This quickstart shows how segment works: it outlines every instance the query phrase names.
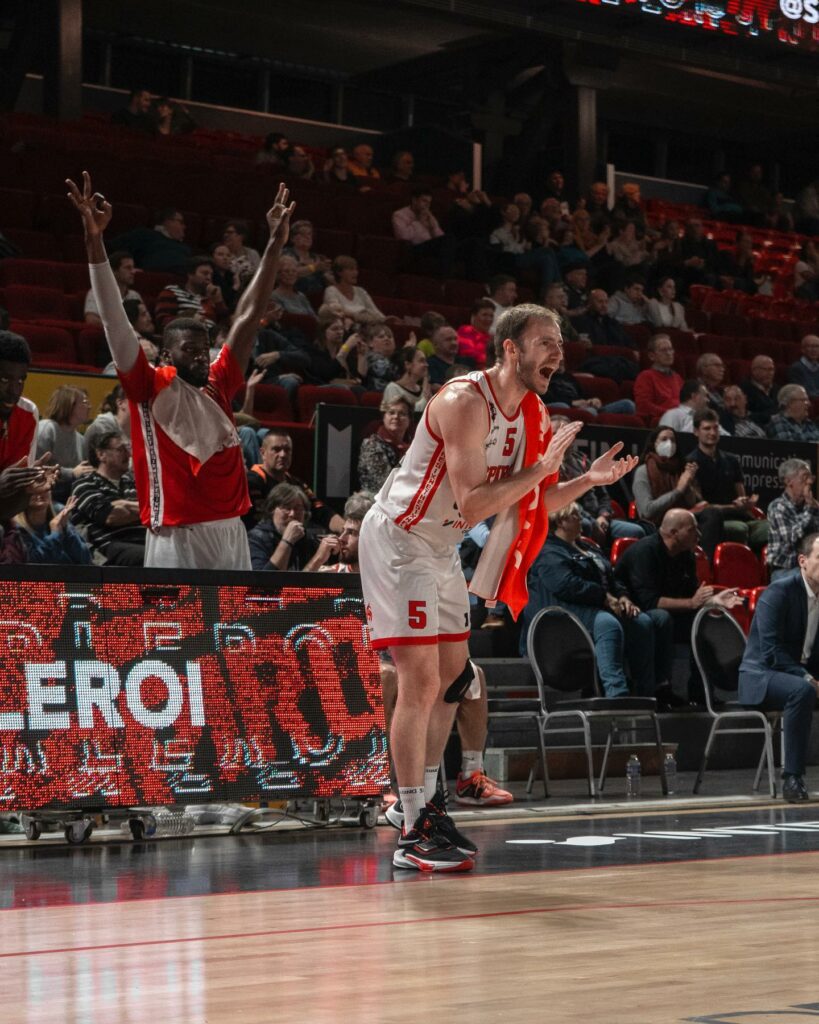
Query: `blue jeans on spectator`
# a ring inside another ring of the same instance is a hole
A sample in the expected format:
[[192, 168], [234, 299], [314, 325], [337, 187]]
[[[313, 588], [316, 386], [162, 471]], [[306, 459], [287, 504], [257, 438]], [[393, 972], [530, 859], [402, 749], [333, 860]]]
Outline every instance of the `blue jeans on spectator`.
[[[660, 609], [647, 613], [641, 613], [633, 618], [619, 618], [606, 611], [599, 612], [595, 617], [593, 635], [598, 672], [606, 697], [628, 696], [630, 692], [624, 669], [624, 645], [627, 644], [629, 668], [635, 695], [653, 697], [658, 683], [670, 679], [670, 659], [673, 655], [673, 635], [670, 616]], [[660, 677], [659, 670], [667, 674]]]
[[259, 428], [258, 430], [250, 426], [239, 426], [238, 432], [243, 452], [244, 460], [248, 468], [261, 462], [260, 445], [265, 435], [269, 432], [269, 428]]
[[[636, 408], [634, 402], [629, 399], [620, 399], [602, 406], [599, 410], [589, 407], [584, 407], [584, 411], [594, 416], [598, 415], [598, 413], [610, 413], [627, 415], [631, 415], [635, 414]], [[568, 409], [570, 407], [567, 403], [555, 402], [549, 402], [548, 405], [552, 408]]]

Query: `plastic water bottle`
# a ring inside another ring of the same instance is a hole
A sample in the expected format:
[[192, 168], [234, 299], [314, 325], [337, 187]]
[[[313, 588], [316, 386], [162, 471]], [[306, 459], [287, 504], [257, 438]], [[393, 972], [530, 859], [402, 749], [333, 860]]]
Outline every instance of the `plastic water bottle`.
[[675, 793], [677, 784], [677, 764], [673, 752], [668, 752], [665, 756], [664, 760], [665, 772], [668, 792], [669, 796]]
[[629, 798], [636, 798], [640, 796], [641, 776], [641, 766], [640, 761], [636, 753], [632, 753], [628, 759], [626, 767], [626, 796]]

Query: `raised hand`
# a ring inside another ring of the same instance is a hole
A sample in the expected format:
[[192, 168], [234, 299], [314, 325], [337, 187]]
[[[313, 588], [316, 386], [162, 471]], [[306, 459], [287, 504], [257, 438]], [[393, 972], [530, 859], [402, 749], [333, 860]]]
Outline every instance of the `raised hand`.
[[618, 442], [592, 463], [587, 475], [590, 483], [594, 486], [608, 486], [614, 483], [638, 466], [639, 459], [634, 456], [627, 456], [621, 459], [616, 458], [617, 454], [623, 449], [623, 442]]
[[286, 244], [289, 234], [289, 223], [295, 208], [295, 202], [289, 202], [289, 190], [281, 183], [274, 203], [265, 216], [270, 230], [271, 238], [281, 245]]
[[93, 191], [90, 176], [87, 171], [82, 171], [82, 192], [75, 182], [67, 178], [65, 184], [69, 187], [68, 197], [81, 216], [87, 238], [101, 236], [111, 220], [112, 212], [112, 207], [102, 194]]
[[554, 434], [546, 451], [540, 461], [547, 474], [553, 474], [558, 472], [561, 466], [566, 452], [583, 426], [583, 421], [575, 421], [562, 424]]

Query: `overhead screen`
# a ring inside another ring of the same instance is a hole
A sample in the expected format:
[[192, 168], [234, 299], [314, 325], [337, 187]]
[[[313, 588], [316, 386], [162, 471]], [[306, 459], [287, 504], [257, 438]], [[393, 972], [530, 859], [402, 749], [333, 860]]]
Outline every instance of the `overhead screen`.
[[819, 0], [574, 0], [578, 3], [602, 9], [620, 9], [644, 17], [646, 21], [660, 22], [740, 40], [774, 42], [790, 48], [815, 49], [819, 43]]

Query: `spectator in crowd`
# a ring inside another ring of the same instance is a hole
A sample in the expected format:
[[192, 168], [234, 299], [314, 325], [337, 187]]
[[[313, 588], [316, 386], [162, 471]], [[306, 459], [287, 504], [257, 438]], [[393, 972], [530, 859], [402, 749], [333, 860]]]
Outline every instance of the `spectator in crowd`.
[[794, 217], [791, 211], [786, 205], [786, 201], [783, 192], [776, 192], [773, 196], [772, 203], [765, 217], [765, 227], [775, 231], [787, 233], [793, 232], [795, 229]]
[[[579, 500], [583, 536], [589, 537], [602, 547], [608, 549], [613, 540], [624, 537], [641, 537], [645, 535], [645, 529], [637, 523], [622, 519], [615, 519], [611, 497], [606, 487], [599, 486], [589, 489]], [[560, 471], [560, 480], [567, 481], [576, 479], [588, 471], [591, 460], [580, 450], [576, 437], [565, 455]], [[569, 422], [564, 416], [552, 416], [552, 427], [555, 431], [560, 424]]]
[[568, 315], [568, 299], [565, 285], [561, 282], [555, 282], [546, 288], [543, 298], [543, 305], [557, 314], [559, 318], [559, 324], [562, 338], [564, 343], [578, 340], [579, 335]]
[[563, 173], [559, 170], [552, 170], [547, 177], [544, 195], [544, 199], [555, 199], [560, 205], [561, 213], [566, 217], [569, 213], [569, 200], [565, 185], [565, 179]]
[[[14, 478], [22, 485], [43, 476], [40, 470], [34, 472], [22, 471], [23, 465], [31, 467], [35, 460], [37, 427], [39, 418], [39, 411], [34, 403], [22, 396], [31, 361], [31, 354], [28, 344], [21, 335], [5, 330], [0, 330], [0, 522], [7, 517], [3, 513], [5, 495], [3, 484]], [[3, 473], [12, 467], [20, 468], [20, 472], [8, 475], [3, 480]], [[20, 511], [25, 503], [13, 511]]]
[[734, 437], [759, 438], [765, 438], [765, 430], [748, 416], [748, 403], [746, 393], [737, 385], [730, 385], [723, 391], [723, 401], [724, 407], [720, 415], [720, 422], [726, 432]]
[[516, 304], [518, 296], [516, 279], [506, 274], [499, 274], [490, 279], [488, 286], [489, 293], [488, 298], [494, 305], [493, 321], [490, 333], [494, 338], [494, 329], [498, 319], [505, 310]]
[[755, 163], [749, 167], [746, 177], [738, 182], [737, 189], [737, 196], [742, 208], [742, 219], [746, 223], [758, 226], [764, 225], [765, 217], [772, 205], [772, 194], [768, 188], [763, 182], [763, 169], [761, 164]]
[[556, 199], [552, 197], [547, 197], [540, 203], [539, 216], [548, 226], [550, 234], [556, 233], [559, 228], [567, 226], [569, 222], [568, 217], [563, 214], [560, 202]]
[[819, 426], [810, 419], [811, 411], [811, 400], [804, 387], [798, 384], [787, 384], [778, 390], [777, 399], [780, 412], [772, 417], [766, 427], [767, 436], [775, 440], [808, 442], [819, 442]]
[[277, 168], [285, 168], [285, 155], [290, 147], [290, 142], [287, 136], [279, 132], [273, 132], [266, 135], [262, 149], [257, 152], [255, 159], [256, 165], [267, 165]]
[[413, 154], [407, 150], [399, 150], [393, 156], [390, 169], [386, 176], [387, 180], [391, 182], [408, 183], [412, 181], [414, 174], [415, 163]]
[[812, 533], [799, 543], [798, 568], [766, 589], [757, 603], [739, 673], [737, 698], [744, 706], [782, 709], [783, 771], [782, 795], [788, 803], [809, 802], [810, 796], [803, 781], [819, 683], [816, 637], [816, 609], [819, 590], [819, 535]]
[[519, 208], [521, 216], [521, 222], [524, 228], [532, 214], [533, 206], [533, 200], [530, 194], [523, 192], [518, 192], [513, 197], [513, 201]]
[[314, 341], [310, 351], [310, 379], [317, 384], [361, 388], [368, 372], [368, 349], [366, 343], [359, 333], [353, 333], [344, 339], [344, 322], [340, 317], [332, 315], [319, 318]]
[[432, 336], [435, 330], [447, 322], [444, 316], [434, 311], [427, 311], [420, 317], [419, 330], [420, 340], [417, 341], [417, 345], [429, 358], [433, 353]]
[[261, 260], [259, 252], [246, 244], [250, 234], [250, 228], [246, 221], [234, 219], [226, 223], [222, 235], [222, 241], [230, 251], [231, 257], [231, 269], [238, 274], [243, 285], [249, 281], [258, 268]]
[[738, 231], [734, 250], [723, 250], [718, 253], [717, 265], [719, 274], [724, 286], [754, 294], [761, 290], [766, 280], [766, 276], [757, 272], [753, 238], [747, 231]]
[[385, 322], [375, 322], [363, 328], [361, 333], [367, 345], [367, 374], [365, 380], [367, 390], [383, 392], [389, 382], [394, 380], [396, 368], [393, 359], [396, 352], [396, 342], [391, 328]]
[[724, 540], [745, 544], [758, 553], [768, 541], [768, 521], [756, 517], [758, 494], [747, 495], [739, 457], [719, 450], [720, 427], [718, 415], [713, 409], [707, 408], [697, 412], [694, 417], [694, 433], [697, 439], [697, 447], [686, 456], [689, 461], [697, 464], [696, 482], [702, 496], [711, 508], [719, 509], [722, 514], [722, 535]]
[[767, 563], [770, 582], [791, 571], [797, 566], [798, 545], [804, 537], [819, 530], [819, 505], [814, 494], [815, 479], [810, 466], [805, 460], [794, 458], [785, 460], [778, 466], [778, 477], [783, 489], [782, 494], [770, 502], [767, 512], [768, 530]]
[[752, 420], [765, 428], [771, 418], [778, 410], [777, 394], [774, 382], [775, 374], [775, 365], [773, 359], [767, 355], [760, 354], [755, 356], [751, 362], [750, 371], [750, 378], [740, 384], [746, 396], [748, 403], [748, 410]]
[[788, 367], [787, 378], [789, 382], [802, 385], [811, 398], [819, 397], [819, 336], [812, 334], [808, 334], [801, 339], [801, 356], [799, 360]]
[[607, 250], [610, 256], [623, 268], [618, 276], [621, 280], [623, 271], [638, 272], [645, 272], [650, 262], [649, 254], [644, 236], [638, 237], [635, 221], [629, 220], [622, 224], [618, 232], [607, 244]]
[[[587, 253], [577, 242], [572, 222], [557, 228], [555, 232], [556, 256], [559, 268], [575, 263], [581, 262], [588, 259]], [[559, 276], [555, 275], [553, 280]]]
[[679, 441], [674, 431], [666, 427], [656, 427], [647, 437], [640, 464], [635, 471], [632, 484], [635, 503], [640, 518], [659, 525], [668, 510], [679, 508], [692, 510], [702, 534], [702, 545], [711, 558], [717, 545], [723, 538], [721, 510], [707, 506], [697, 481], [698, 465], [688, 457], [683, 461], [679, 454]]
[[261, 514], [263, 504], [275, 486], [285, 483], [299, 489], [304, 495], [313, 525], [318, 529], [339, 533], [343, 524], [342, 520], [331, 508], [318, 498], [307, 484], [290, 473], [293, 457], [293, 442], [291, 436], [280, 428], [272, 427], [261, 440], [260, 461], [250, 467], [247, 478], [250, 496], [255, 510]]
[[167, 207], [160, 210], [157, 215], [157, 222], [153, 228], [136, 228], [117, 237], [111, 244], [114, 251], [126, 251], [130, 253], [136, 266], [143, 270], [162, 271], [178, 274], [187, 273], [188, 261], [192, 254], [190, 247], [184, 243], [186, 226], [183, 213], [177, 207]]
[[[346, 150], [341, 146], [332, 147], [330, 156], [325, 163], [322, 172], [322, 180], [334, 190], [340, 193], [355, 194], [364, 184], [361, 179], [353, 174], [349, 168], [349, 159]], [[366, 185], [363, 190], [367, 190]]]
[[[706, 604], [731, 609], [742, 601], [735, 588], [716, 591], [712, 586], [698, 582], [694, 553], [698, 538], [698, 523], [692, 512], [681, 508], [672, 508], [663, 516], [659, 531], [631, 545], [622, 553], [615, 567], [615, 578], [625, 586], [630, 598], [643, 610], [660, 609], [671, 613], [675, 642], [689, 644], [691, 628], [696, 612]], [[692, 660], [692, 671], [689, 683], [689, 699], [703, 704], [702, 684]]]
[[[242, 385], [260, 321], [272, 289], [278, 259], [286, 240], [293, 206], [283, 185], [266, 216], [271, 235], [257, 273], [241, 296], [227, 340], [212, 363], [208, 333], [198, 321], [181, 319], [166, 327], [163, 336], [165, 367], [150, 367], [123, 312], [105, 256], [103, 233], [112, 216], [112, 206], [92, 189], [90, 176], [83, 171], [83, 190], [69, 180], [70, 199], [82, 218], [92, 285], [95, 289], [108, 340], [124, 388], [143, 429], [133, 432], [141, 514], [150, 531], [146, 547], [145, 565], [184, 568], [248, 568], [250, 561], [246, 532], [240, 519], [250, 508], [242, 451], [231, 405]], [[161, 491], [162, 502], [150, 500]]]
[[593, 346], [599, 345], [625, 347], [634, 347], [634, 342], [626, 333], [621, 322], [610, 313], [611, 303], [607, 294], [603, 289], [595, 288], [589, 294], [587, 314], [574, 319], [573, 326], [581, 337], [585, 335]]
[[678, 221], [672, 219], [667, 221], [662, 225], [659, 235], [654, 241], [652, 248], [652, 254], [654, 261], [653, 273], [655, 281], [660, 281], [663, 277], [671, 275], [676, 278], [681, 275], [682, 259], [682, 247], [681, 230]]
[[362, 143], [353, 147], [348, 164], [349, 171], [355, 176], [370, 184], [381, 179], [380, 173], [374, 165], [374, 150], [368, 143]]
[[634, 398], [637, 414], [653, 420], [659, 419], [664, 412], [677, 406], [683, 383], [682, 378], [672, 369], [675, 356], [673, 345], [668, 335], [656, 334], [647, 342], [647, 353], [651, 366], [638, 375], [634, 384]]
[[[133, 258], [130, 253], [122, 251], [111, 253], [109, 260], [123, 301], [130, 300], [141, 301], [141, 296], [133, 287], [135, 276], [135, 267]], [[84, 318], [86, 323], [100, 325], [101, 321], [93, 294], [93, 289], [89, 289], [86, 295], [84, 306]]]
[[197, 125], [187, 108], [182, 103], [173, 102], [166, 97], [158, 97], [154, 105], [155, 117], [154, 134], [168, 136], [173, 135], [186, 134], [196, 129]]
[[681, 303], [675, 301], [676, 295], [676, 284], [673, 276], [662, 276], [658, 282], [656, 288], [656, 297], [649, 299], [645, 312], [647, 321], [655, 328], [673, 328], [688, 331], [689, 329], [685, 319], [685, 310]]
[[211, 262], [213, 285], [220, 290], [225, 305], [230, 313], [234, 310], [243, 286], [240, 275], [233, 269], [231, 252], [224, 243], [218, 242], [211, 245], [207, 251]]
[[[629, 597], [626, 587], [616, 579], [610, 563], [596, 546], [581, 539], [581, 510], [576, 502], [549, 514], [549, 531], [544, 545], [528, 574], [529, 600], [523, 614], [521, 653], [525, 653], [529, 624], [541, 608], [556, 605], [573, 613], [593, 637], [597, 669], [606, 698], [628, 697], [632, 691], [639, 696], [653, 697], [660, 683], [668, 685], [673, 657], [672, 623], [669, 613], [655, 608], [646, 615]], [[632, 683], [630, 688], [625, 669], [627, 660]]]
[[717, 282], [718, 256], [715, 244], [706, 237], [702, 221], [698, 218], [691, 218], [686, 225], [684, 235], [680, 244], [680, 272], [686, 288], [693, 284], [705, 284], [713, 286]]
[[82, 437], [84, 459], [89, 460], [91, 449], [103, 433], [120, 432], [126, 440], [130, 441], [131, 422], [130, 413], [127, 397], [121, 385], [117, 384], [101, 403], [99, 415], [89, 424]]
[[514, 202], [507, 202], [501, 206], [500, 212], [502, 220], [501, 225], [490, 234], [490, 243], [500, 248], [502, 252], [510, 254], [521, 254], [527, 251], [529, 244], [525, 238], [520, 224], [521, 216], [520, 210]]
[[585, 315], [589, 303], [588, 280], [588, 267], [586, 263], [582, 265], [569, 265], [564, 269], [563, 276], [567, 297], [567, 308], [566, 315], [573, 321], [579, 316]]
[[628, 277], [622, 290], [616, 292], [610, 299], [608, 305], [608, 312], [610, 316], [621, 324], [626, 325], [644, 323], [647, 318], [647, 301], [645, 295], [645, 278], [641, 275], [632, 274]]
[[602, 259], [607, 258], [607, 246], [611, 236], [611, 230], [607, 221], [601, 221], [597, 218], [593, 219], [588, 211], [584, 208], [578, 207], [572, 215], [571, 222], [574, 234], [574, 243], [582, 252], [586, 260], [592, 260], [596, 263], [601, 261], [595, 259], [599, 253]]
[[[481, 190], [471, 189], [463, 171], [450, 174], [447, 189], [456, 195], [449, 207], [444, 227], [445, 234], [449, 234], [463, 242], [468, 239], [486, 238], [495, 224], [496, 210], [487, 194]], [[525, 223], [521, 217], [521, 226], [525, 229]]]
[[83, 530], [92, 551], [101, 555], [110, 565], [143, 566], [147, 531], [140, 521], [139, 505], [134, 479], [129, 470], [131, 447], [125, 437], [116, 429], [99, 433], [89, 454], [92, 471], [76, 481], [72, 494], [75, 503], [71, 511], [72, 522]]
[[258, 571], [313, 571], [323, 562], [316, 557], [320, 544], [306, 528], [310, 516], [308, 499], [302, 489], [292, 484], [282, 483], [272, 488], [264, 503], [262, 520], [248, 534], [252, 568]]
[[284, 255], [279, 259], [275, 288], [270, 297], [282, 308], [284, 312], [309, 317], [316, 320], [316, 312], [305, 294], [297, 289], [298, 271], [298, 266], [295, 259]]
[[[331, 533], [321, 538], [312, 569], [322, 572], [345, 573], [359, 573], [358, 550], [360, 528], [364, 517], [374, 502], [373, 496], [366, 492], [357, 492], [350, 496], [345, 503], [343, 515], [344, 524], [341, 532], [336, 539]], [[333, 554], [337, 560], [331, 564], [326, 563]]]
[[819, 179], [816, 179], [799, 192], [796, 200], [795, 211], [796, 216], [795, 225], [797, 231], [806, 235], [819, 235]]
[[360, 488], [373, 494], [377, 494], [392, 470], [397, 466], [409, 446], [412, 406], [406, 399], [398, 398], [388, 404], [382, 403], [382, 423], [375, 433], [371, 434], [362, 441], [359, 451], [358, 464], [358, 473]]
[[[634, 403], [628, 399], [621, 399], [605, 404], [597, 397], [585, 397], [575, 377], [565, 369], [565, 360], [561, 359], [559, 369], [552, 374], [544, 400], [550, 408], [578, 408], [596, 417], [597, 412], [631, 415], [635, 412]], [[553, 417], [552, 422], [554, 427], [557, 418]]]
[[315, 177], [315, 167], [311, 158], [306, 150], [302, 146], [294, 145], [285, 154], [285, 166], [287, 177], [298, 179], [302, 181], [312, 181]]
[[405, 346], [395, 355], [396, 379], [386, 384], [382, 405], [386, 406], [397, 399], [403, 399], [410, 403], [415, 412], [422, 412], [432, 397], [432, 391], [428, 373], [427, 357], [415, 346]]
[[712, 219], [734, 223], [739, 223], [742, 219], [742, 208], [733, 195], [731, 175], [726, 170], [717, 174], [712, 184], [706, 191], [703, 198], [703, 205], [708, 211]]
[[26, 549], [27, 563], [67, 564], [88, 565], [91, 560], [91, 553], [84, 540], [70, 522], [70, 515], [76, 503], [76, 497], [71, 495], [61, 510], [56, 513], [51, 501], [51, 488], [46, 484], [31, 490], [27, 508], [16, 516], [14, 520]]
[[819, 253], [814, 242], [808, 238], [802, 246], [799, 259], [794, 266], [794, 297], [811, 302], [816, 301], [819, 296]]
[[151, 107], [152, 97], [149, 89], [137, 88], [130, 91], [128, 104], [114, 112], [111, 117], [111, 123], [150, 134], [155, 131], [155, 121]]
[[168, 285], [157, 296], [154, 313], [157, 326], [163, 331], [173, 320], [181, 318], [191, 318], [200, 320], [209, 331], [218, 320], [230, 314], [221, 291], [213, 282], [213, 265], [208, 257], [192, 257], [188, 264], [185, 285]]
[[364, 324], [383, 321], [387, 318], [377, 307], [368, 292], [357, 284], [359, 272], [358, 263], [353, 257], [340, 255], [335, 258], [332, 264], [332, 272], [335, 282], [327, 287], [324, 293], [324, 303], [340, 306], [346, 316], [350, 317], [358, 324]]
[[444, 321], [432, 332], [431, 340], [433, 354], [427, 357], [427, 371], [433, 392], [437, 391], [445, 382], [448, 378], [448, 374], [456, 363], [459, 341], [457, 332]]
[[708, 407], [708, 395], [705, 386], [698, 380], [692, 379], [684, 382], [680, 392], [680, 404], [676, 407], [668, 410], [660, 417], [659, 426], [668, 427], [676, 432], [693, 433], [693, 423], [695, 414]]
[[493, 324], [495, 309], [494, 303], [488, 298], [477, 299], [473, 305], [469, 324], [461, 325], [458, 329], [458, 361], [477, 369], [481, 369], [485, 367], [487, 360], [487, 351], [492, 342], [492, 338], [490, 332]]
[[313, 252], [314, 232], [312, 223], [307, 220], [298, 220], [292, 225], [289, 243], [283, 254], [295, 259], [298, 269], [297, 289], [309, 295], [323, 292], [326, 286], [332, 282], [331, 261], [326, 257]]
[[609, 187], [607, 183], [598, 181], [593, 183], [590, 187], [588, 195], [585, 199], [585, 206], [594, 224], [595, 220], [604, 224], [609, 224], [611, 220], [611, 211], [609, 205]]
[[40, 421], [37, 427], [36, 453], [38, 458], [51, 454], [51, 461], [59, 465], [60, 471], [54, 490], [56, 500], [65, 501], [75, 480], [91, 472], [93, 467], [84, 457], [83, 439], [77, 428], [88, 422], [90, 410], [88, 395], [84, 389], [69, 385], [60, 385], [50, 396], [45, 412], [45, 418]]
[[718, 412], [722, 411], [723, 406], [722, 385], [725, 375], [725, 365], [721, 357], [715, 353], [708, 352], [700, 355], [695, 366], [698, 381], [705, 387], [709, 405]]
[[622, 230], [623, 225], [630, 223], [634, 224], [638, 237], [644, 237], [647, 227], [642, 202], [640, 187], [637, 183], [625, 182], [621, 188], [620, 194], [611, 211], [611, 218], [615, 230]]
[[395, 237], [412, 245], [416, 254], [423, 256], [429, 255], [438, 258], [442, 258], [442, 251], [445, 246], [445, 235], [438, 221], [431, 210], [432, 196], [427, 188], [418, 188], [412, 192], [409, 205], [394, 211], [392, 215], [392, 224]]

